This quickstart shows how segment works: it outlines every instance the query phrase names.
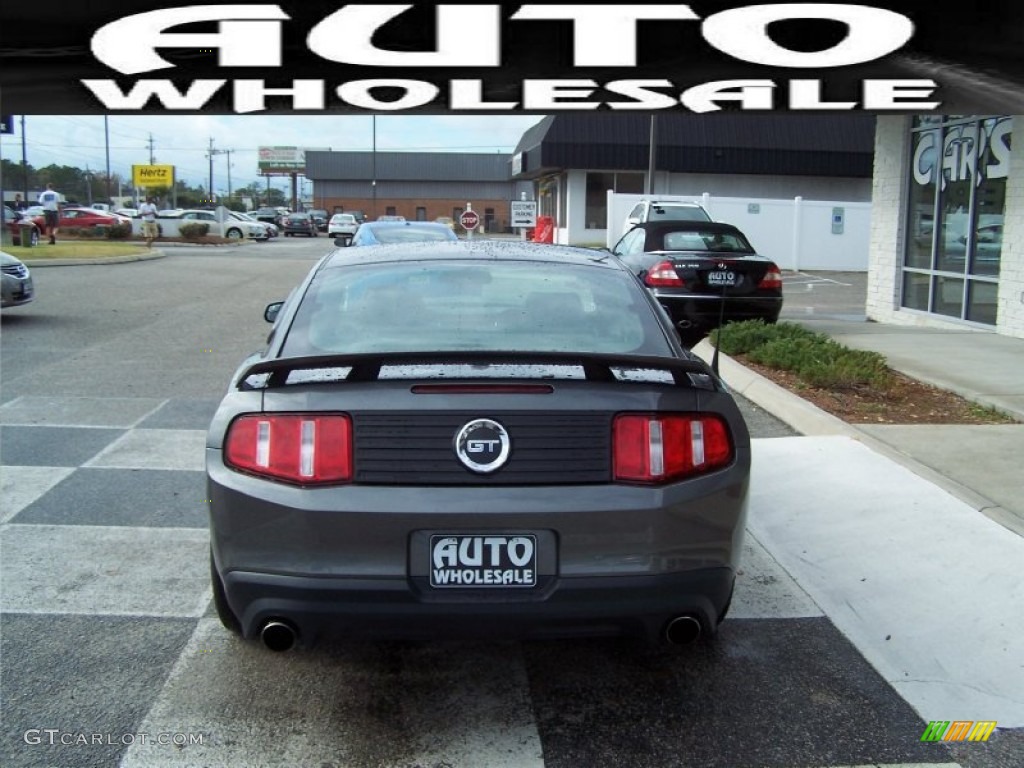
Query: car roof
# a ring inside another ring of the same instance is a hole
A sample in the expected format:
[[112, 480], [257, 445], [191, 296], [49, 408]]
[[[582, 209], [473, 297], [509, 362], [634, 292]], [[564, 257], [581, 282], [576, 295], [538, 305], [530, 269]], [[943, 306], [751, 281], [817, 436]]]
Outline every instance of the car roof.
[[341, 248], [329, 255], [325, 261], [323, 268], [342, 267], [357, 264], [363, 265], [378, 263], [452, 260], [529, 261], [538, 263], [565, 264], [592, 266], [616, 270], [624, 269], [620, 263], [604, 251], [579, 247], [511, 241], [483, 240], [446, 241], [417, 242], [377, 245], [371, 248]]

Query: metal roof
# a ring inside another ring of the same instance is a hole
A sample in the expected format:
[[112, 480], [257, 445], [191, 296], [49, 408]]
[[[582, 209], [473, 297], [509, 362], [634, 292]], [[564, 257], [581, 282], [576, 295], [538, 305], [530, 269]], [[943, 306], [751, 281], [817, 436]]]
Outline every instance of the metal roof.
[[510, 155], [497, 153], [409, 152], [348, 152], [306, 151], [306, 177], [315, 180], [376, 179], [380, 181], [497, 181], [510, 182]]
[[[661, 171], [701, 173], [728, 173], [871, 177], [873, 163], [875, 115], [863, 113], [825, 114], [767, 114], [729, 113], [702, 115], [672, 113], [656, 115], [657, 170]], [[523, 160], [522, 172], [515, 178], [531, 178], [546, 172], [568, 169], [621, 170], [643, 171], [648, 168], [651, 115], [601, 114], [563, 114], [544, 119], [525, 133], [515, 151]]]

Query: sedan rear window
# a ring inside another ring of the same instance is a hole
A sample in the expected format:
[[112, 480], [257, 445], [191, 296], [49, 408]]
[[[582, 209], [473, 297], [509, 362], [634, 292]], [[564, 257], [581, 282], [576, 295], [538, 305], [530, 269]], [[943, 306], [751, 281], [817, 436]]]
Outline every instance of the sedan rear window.
[[748, 253], [754, 250], [748, 241], [738, 233], [726, 233], [695, 230], [676, 232], [665, 232], [662, 236], [663, 242], [658, 250], [677, 250], [727, 252], [744, 252]]
[[380, 244], [388, 244], [416, 242], [450, 241], [456, 239], [451, 230], [447, 228], [426, 228], [399, 226], [377, 227], [372, 228], [373, 235]]
[[625, 273], [603, 268], [527, 261], [482, 264], [456, 261], [400, 262], [325, 269], [316, 277], [303, 298], [282, 350], [285, 356], [384, 352], [469, 351], [589, 352], [613, 354], [667, 355], [672, 353], [664, 331], [641, 288]]

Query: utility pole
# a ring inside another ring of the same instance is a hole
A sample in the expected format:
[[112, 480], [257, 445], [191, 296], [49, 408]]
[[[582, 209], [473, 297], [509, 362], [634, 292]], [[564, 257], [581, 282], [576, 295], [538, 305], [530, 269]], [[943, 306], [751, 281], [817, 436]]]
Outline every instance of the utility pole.
[[654, 179], [656, 168], [656, 147], [657, 147], [655, 114], [651, 114], [650, 119], [649, 158], [648, 172], [645, 187], [645, 193], [648, 197], [653, 194], [654, 186]]
[[208, 194], [209, 202], [214, 203], [213, 182], [213, 169], [214, 147], [213, 148], [214, 140], [211, 136], [210, 141], [210, 147], [208, 155], [209, 163]]
[[209, 161], [209, 194], [211, 203], [215, 202], [215, 196], [213, 190], [213, 160], [214, 156], [222, 154], [227, 155], [227, 169], [228, 201], [230, 201], [231, 193], [230, 160], [231, 149], [214, 149], [213, 145], [214, 139], [210, 138]]
[[154, 151], [154, 140], [152, 134], [150, 134], [148, 142], [149, 152], [149, 164], [151, 165], [155, 164]]
[[108, 116], [104, 115], [105, 146], [106, 160], [105, 170], [106, 186], [106, 203], [109, 204], [113, 202], [111, 196], [111, 182], [110, 159], [110, 150], [109, 135]]
[[28, 188], [28, 176], [27, 157], [26, 142], [25, 117], [23, 114], [20, 119], [21, 127], [22, 160], [23, 182], [23, 199], [26, 205], [29, 205]]

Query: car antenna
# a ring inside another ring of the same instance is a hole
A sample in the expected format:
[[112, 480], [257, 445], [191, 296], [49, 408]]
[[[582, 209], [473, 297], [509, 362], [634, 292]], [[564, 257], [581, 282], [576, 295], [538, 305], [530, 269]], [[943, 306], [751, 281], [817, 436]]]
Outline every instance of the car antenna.
[[712, 372], [719, 378], [719, 356], [724, 319], [724, 314], [726, 299], [726, 290], [727, 286], [723, 283], [719, 311], [718, 323], [715, 330], [715, 338], [714, 351], [711, 364]]

